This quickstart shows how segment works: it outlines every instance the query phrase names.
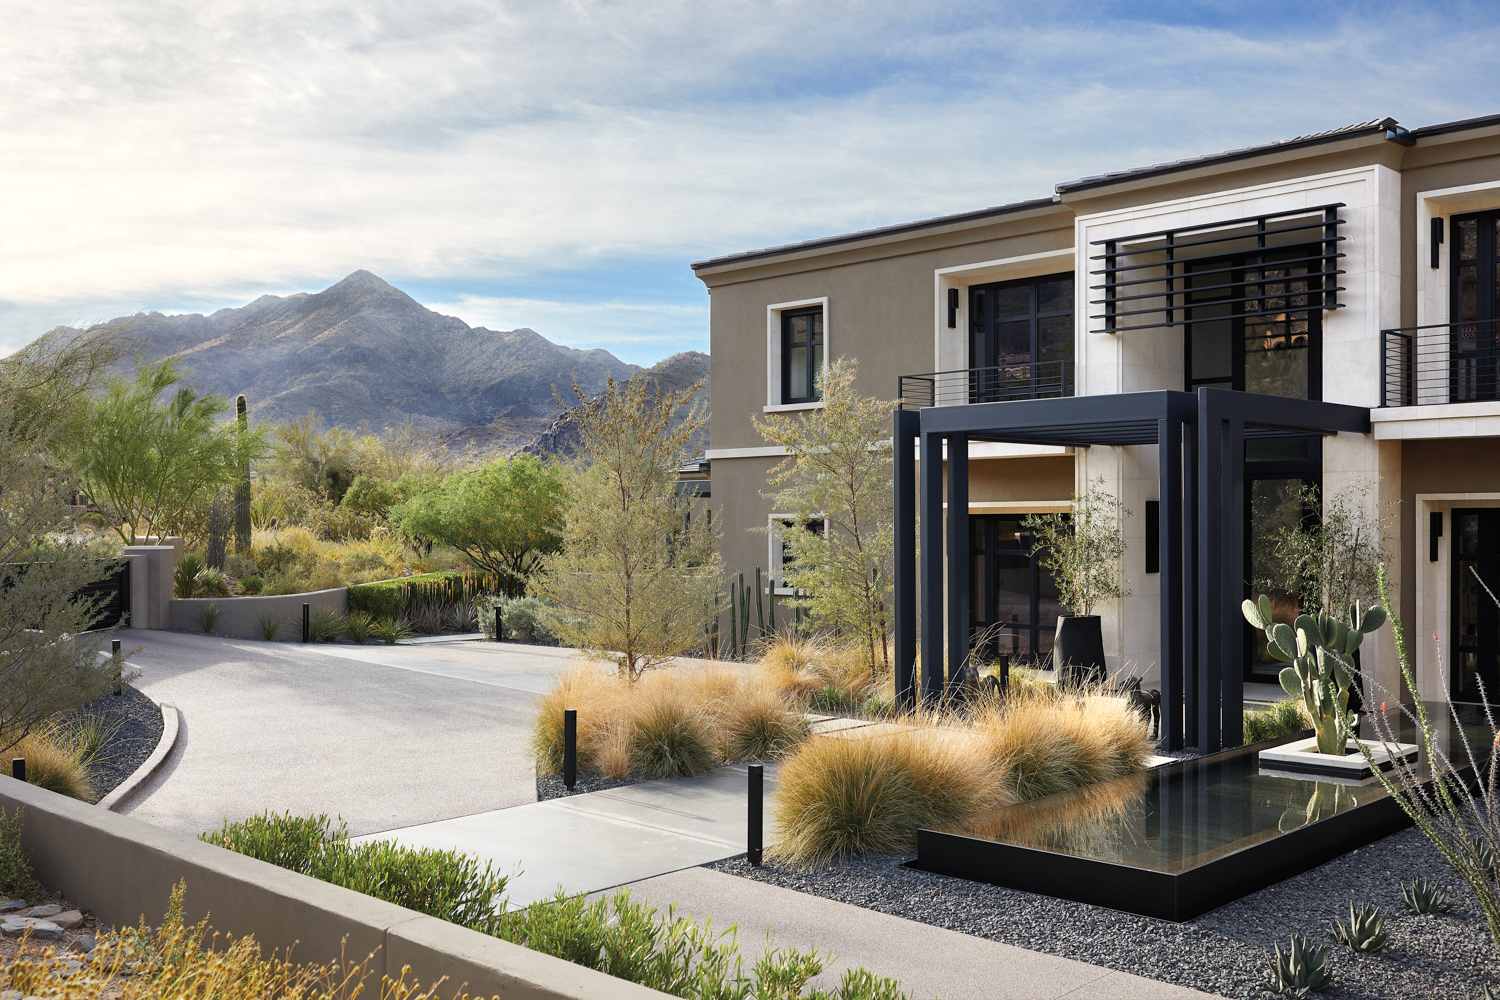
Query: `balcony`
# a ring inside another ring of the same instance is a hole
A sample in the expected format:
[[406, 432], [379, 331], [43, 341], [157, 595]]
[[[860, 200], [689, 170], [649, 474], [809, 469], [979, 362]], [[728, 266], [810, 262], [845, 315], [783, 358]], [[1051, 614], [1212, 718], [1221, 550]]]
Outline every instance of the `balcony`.
[[1500, 400], [1500, 343], [1500, 320], [1469, 320], [1455, 323], [1433, 324], [1382, 331], [1381, 348], [1382, 357], [1381, 408]]
[[898, 380], [901, 409], [912, 410], [928, 407], [1069, 396], [1074, 394], [1074, 367], [1072, 361], [1058, 361], [1025, 363], [901, 376]]

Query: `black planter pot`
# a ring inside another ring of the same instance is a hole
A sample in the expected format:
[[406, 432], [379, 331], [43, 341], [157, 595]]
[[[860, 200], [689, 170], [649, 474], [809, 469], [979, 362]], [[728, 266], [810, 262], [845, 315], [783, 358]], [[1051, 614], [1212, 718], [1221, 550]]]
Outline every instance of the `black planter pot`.
[[1101, 618], [1096, 615], [1083, 616], [1060, 616], [1057, 623], [1054, 641], [1053, 660], [1059, 683], [1068, 686], [1101, 683], [1106, 679], [1107, 672], [1103, 648]]

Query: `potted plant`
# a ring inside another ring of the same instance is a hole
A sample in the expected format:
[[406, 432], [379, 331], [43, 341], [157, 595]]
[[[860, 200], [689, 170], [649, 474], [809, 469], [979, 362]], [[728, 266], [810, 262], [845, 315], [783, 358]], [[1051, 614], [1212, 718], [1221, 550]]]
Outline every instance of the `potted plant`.
[[1103, 681], [1105, 672], [1101, 619], [1093, 611], [1100, 602], [1127, 597], [1130, 593], [1123, 580], [1121, 564], [1125, 549], [1121, 520], [1131, 515], [1105, 487], [1101, 476], [1087, 484], [1085, 492], [1073, 494], [1071, 512], [1028, 516], [1022, 523], [1033, 535], [1032, 554], [1038, 556], [1041, 564], [1055, 579], [1062, 605], [1073, 613], [1059, 616], [1053, 645], [1053, 661], [1061, 683], [1075, 684]]

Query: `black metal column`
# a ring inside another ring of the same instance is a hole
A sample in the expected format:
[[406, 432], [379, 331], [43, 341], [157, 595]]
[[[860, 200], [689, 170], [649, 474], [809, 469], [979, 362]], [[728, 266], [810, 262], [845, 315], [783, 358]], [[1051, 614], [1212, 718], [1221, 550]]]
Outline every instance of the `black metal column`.
[[1245, 563], [1246, 538], [1244, 421], [1237, 415], [1226, 422], [1225, 451], [1222, 464], [1224, 529], [1220, 564], [1223, 578], [1219, 613], [1222, 623], [1221, 646], [1220, 747], [1237, 747], [1243, 743], [1243, 688], [1245, 673], [1245, 623], [1241, 606], [1245, 598], [1247, 575]]
[[1198, 746], [1197, 710], [1198, 690], [1196, 665], [1199, 657], [1198, 640], [1201, 609], [1198, 602], [1199, 512], [1198, 448], [1201, 437], [1200, 426], [1196, 422], [1186, 427], [1183, 454], [1183, 534], [1186, 550], [1182, 559], [1184, 596], [1182, 603], [1184, 618], [1181, 639], [1184, 660], [1182, 697], [1174, 711], [1181, 719], [1183, 746]]
[[948, 437], [947, 462], [947, 679], [950, 687], [954, 685], [969, 660], [970, 568], [968, 438], [966, 434], [953, 434]]
[[1160, 663], [1161, 725], [1159, 736], [1166, 749], [1175, 750], [1182, 748], [1182, 718], [1179, 708], [1182, 704], [1184, 651], [1182, 643], [1183, 621], [1182, 425], [1175, 416], [1158, 421], [1158, 448], [1160, 571]]
[[907, 712], [915, 707], [916, 694], [915, 687], [917, 579], [916, 564], [917, 553], [916, 464], [915, 452], [920, 424], [919, 414], [913, 411], [895, 410], [893, 424], [894, 473], [894, 623], [895, 645], [894, 682], [897, 711]]
[[1192, 707], [1196, 722], [1196, 745], [1204, 754], [1221, 749], [1220, 735], [1219, 702], [1221, 687], [1223, 621], [1222, 617], [1223, 591], [1222, 557], [1225, 516], [1223, 508], [1223, 466], [1227, 426], [1209, 410], [1207, 392], [1199, 391], [1199, 474], [1198, 629], [1198, 656], [1195, 701]]
[[920, 610], [922, 699], [925, 704], [932, 704], [941, 698], [943, 682], [944, 603], [943, 570], [944, 555], [943, 522], [942, 435], [924, 432], [920, 436], [919, 500], [920, 506]]

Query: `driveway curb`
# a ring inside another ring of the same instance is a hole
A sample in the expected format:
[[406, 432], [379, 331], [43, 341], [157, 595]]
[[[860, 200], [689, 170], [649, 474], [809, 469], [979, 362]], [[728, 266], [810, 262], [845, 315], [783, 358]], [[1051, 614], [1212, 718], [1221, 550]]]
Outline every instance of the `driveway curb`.
[[160, 704], [163, 720], [163, 732], [157, 746], [145, 762], [124, 781], [97, 803], [101, 808], [114, 811], [141, 787], [160, 767], [175, 746], [180, 728], [180, 713], [174, 705], [165, 702]]

